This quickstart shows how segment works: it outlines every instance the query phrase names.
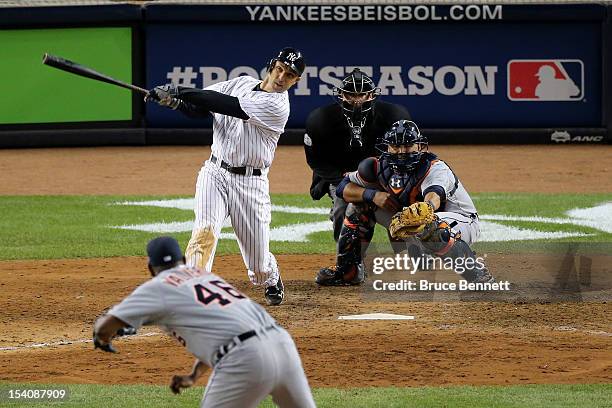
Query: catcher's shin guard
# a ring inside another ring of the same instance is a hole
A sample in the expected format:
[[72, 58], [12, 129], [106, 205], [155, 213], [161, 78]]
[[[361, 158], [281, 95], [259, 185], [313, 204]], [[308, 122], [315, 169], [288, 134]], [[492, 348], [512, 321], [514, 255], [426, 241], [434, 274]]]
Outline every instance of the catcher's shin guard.
[[[425, 227], [424, 231], [417, 235], [424, 247], [436, 256], [452, 259], [455, 266], [455, 271], [464, 279], [469, 282], [486, 283], [491, 283], [496, 281], [481, 260], [476, 258], [476, 254], [471, 249], [467, 243], [460, 238], [460, 233], [456, 234], [452, 232], [450, 226], [444, 221], [436, 219]], [[462, 265], [459, 269], [459, 264], [458, 259], [462, 259]], [[461, 272], [457, 271], [461, 268]]]
[[460, 238], [460, 234], [454, 234], [448, 224], [444, 221], [440, 220], [436, 217], [433, 221], [427, 224], [421, 233], [417, 234], [417, 238], [422, 242], [424, 247], [432, 253], [436, 255], [441, 256], [447, 253], [451, 249], [455, 242], [455, 240]]
[[392, 237], [390, 232], [391, 231], [387, 230], [387, 234], [390, 245], [395, 254], [399, 254], [407, 249], [410, 245], [406, 243], [408, 242], [408, 241], [404, 239], [397, 239]]
[[374, 231], [374, 225], [366, 214], [358, 211], [351, 211], [346, 217], [340, 233], [338, 245], [337, 265], [330, 267], [321, 269], [318, 273], [315, 282], [323, 286], [357, 285], [363, 283], [366, 277], [365, 268], [362, 261], [362, 256], [372, 238]]

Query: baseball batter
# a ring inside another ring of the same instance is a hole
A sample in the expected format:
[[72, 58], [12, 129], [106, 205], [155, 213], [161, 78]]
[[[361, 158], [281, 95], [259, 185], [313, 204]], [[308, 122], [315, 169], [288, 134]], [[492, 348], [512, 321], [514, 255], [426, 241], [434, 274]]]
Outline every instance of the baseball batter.
[[94, 346], [104, 351], [116, 352], [111, 343], [113, 336], [126, 325], [137, 329], [144, 325], [156, 325], [175, 338], [197, 358], [192, 371], [189, 375], [174, 375], [170, 387], [174, 393], [179, 393], [181, 389], [191, 387], [205, 371], [207, 366], [213, 368], [200, 407], [255, 407], [268, 395], [272, 395], [273, 401], [281, 407], [315, 407], [314, 401], [296, 347], [289, 333], [278, 325], [264, 309], [219, 277], [207, 271], [185, 265], [185, 259], [177, 241], [169, 237], [158, 237], [147, 244], [148, 267], [153, 278], [141, 285], [121, 302], [97, 320], [94, 329]]
[[[456, 260], [460, 258], [475, 260], [475, 255], [469, 246], [479, 238], [480, 226], [477, 211], [469, 195], [451, 168], [434, 154], [429, 152], [427, 138], [422, 135], [414, 121], [402, 120], [394, 123], [383, 139], [386, 150], [378, 158], [374, 157], [363, 160], [356, 171], [347, 174], [335, 192], [349, 203], [338, 243], [337, 265], [329, 268], [322, 268], [317, 275], [316, 282], [321, 285], [361, 284], [364, 280], [363, 254], [373, 236], [374, 227], [377, 222], [388, 229], [392, 223], [392, 217], [404, 207], [410, 221], [421, 221], [407, 245], [401, 242], [414, 258], [426, 254]], [[463, 279], [472, 282], [494, 282], [493, 278], [486, 267], [475, 262], [470, 262], [475, 266], [461, 273]], [[425, 213], [429, 213], [430, 217], [425, 217]], [[391, 236], [395, 237], [391, 228]]]
[[211, 157], [204, 164], [198, 175], [195, 197], [195, 224], [186, 254], [188, 264], [210, 271], [213, 263], [217, 242], [224, 220], [229, 216], [234, 229], [250, 280], [254, 285], [264, 285], [267, 304], [280, 305], [284, 298], [284, 287], [275, 257], [269, 250], [269, 226], [271, 219], [271, 203], [269, 193], [268, 171], [273, 159], [278, 140], [288, 119], [290, 108], [287, 90], [297, 83], [305, 67], [304, 59], [300, 51], [293, 48], [285, 48], [269, 62], [267, 74], [263, 81], [248, 76], [244, 76], [212, 85], [203, 90], [166, 86], [153, 88], [148, 98], [156, 101], [161, 105], [180, 110], [190, 116], [203, 116], [211, 112], [213, 117], [213, 140]]

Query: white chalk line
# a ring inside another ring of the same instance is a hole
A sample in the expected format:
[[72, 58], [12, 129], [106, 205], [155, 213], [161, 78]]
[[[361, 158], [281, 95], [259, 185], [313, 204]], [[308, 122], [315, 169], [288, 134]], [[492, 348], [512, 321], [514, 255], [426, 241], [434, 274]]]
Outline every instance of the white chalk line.
[[[581, 232], [552, 231], [542, 231], [508, 226], [491, 221], [527, 222], [560, 225], [576, 225], [590, 228], [607, 233], [612, 233], [612, 220], [609, 216], [612, 212], [612, 202], [605, 202], [593, 207], [585, 208], [575, 208], [565, 212], [566, 217], [516, 216], [501, 214], [481, 214], [482, 226], [482, 234], [479, 241], [495, 242], [500, 241], [519, 241], [541, 239], [554, 239], [572, 237], [583, 237], [593, 235]], [[318, 232], [331, 231], [332, 225], [330, 221], [302, 222], [272, 228], [270, 232], [270, 240], [282, 242], [307, 242], [310, 234]], [[136, 225], [109, 226], [113, 228], [162, 233], [190, 232], [194, 226], [191, 220], [181, 222], [165, 222]], [[111, 205], [118, 205], [154, 206], [187, 210], [193, 210], [194, 201], [191, 197], [187, 199], [155, 200], [137, 202], [131, 201], [117, 202]], [[272, 212], [325, 215], [329, 213], [328, 208], [318, 207], [302, 207], [283, 205], [272, 205]], [[237, 240], [235, 236], [231, 231], [220, 234], [219, 239]], [[225, 220], [223, 227], [231, 227], [229, 220]]]
[[[0, 347], [0, 351], [13, 351], [42, 348], [47, 348], [68, 345], [88, 343], [92, 343], [93, 339], [80, 339], [76, 340], [68, 340], [49, 343], [38, 343], [20, 346]], [[569, 326], [559, 326], [552, 329], [555, 331], [576, 332], [591, 335], [608, 337], [612, 337], [612, 333], [599, 330], [582, 330]], [[152, 332], [148, 333], [120, 337], [123, 340], [128, 340], [134, 338], [141, 338], [161, 335], [164, 333], [158, 332]], [[414, 319], [414, 316], [401, 316], [407, 319]], [[350, 316], [340, 316], [339, 319], [345, 319]]]
[[553, 328], [554, 331], [573, 332], [581, 333], [598, 336], [612, 337], [612, 333], [600, 330], [579, 329], [571, 326], [558, 326]]
[[[45, 343], [47, 342], [18, 346], [0, 347], [0, 351], [13, 351], [30, 349], [45, 348], [76, 344], [87, 343], [91, 343], [94, 341], [91, 339], [80, 339], [76, 340], [66, 340], [55, 342]], [[159, 332], [149, 332], [151, 333], [146, 333], [127, 336], [123, 336], [117, 339], [126, 340], [135, 338], [149, 337], [164, 334]]]

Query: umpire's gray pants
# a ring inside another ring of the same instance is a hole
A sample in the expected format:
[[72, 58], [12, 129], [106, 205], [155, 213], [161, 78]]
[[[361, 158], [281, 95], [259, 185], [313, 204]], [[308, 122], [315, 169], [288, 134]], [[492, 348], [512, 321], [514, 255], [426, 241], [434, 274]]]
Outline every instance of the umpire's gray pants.
[[348, 203], [341, 198], [336, 196], [336, 185], [329, 185], [329, 195], [332, 200], [332, 207], [330, 211], [330, 219], [333, 223], [333, 230], [334, 240], [337, 242], [339, 238], [341, 229], [343, 224]]
[[281, 407], [309, 408], [315, 405], [295, 344], [288, 332], [279, 327], [274, 329], [260, 332], [259, 336], [248, 339], [228, 352], [216, 365], [209, 379], [201, 404], [201, 408], [242, 408], [257, 407], [262, 400], [271, 394], [275, 404]]

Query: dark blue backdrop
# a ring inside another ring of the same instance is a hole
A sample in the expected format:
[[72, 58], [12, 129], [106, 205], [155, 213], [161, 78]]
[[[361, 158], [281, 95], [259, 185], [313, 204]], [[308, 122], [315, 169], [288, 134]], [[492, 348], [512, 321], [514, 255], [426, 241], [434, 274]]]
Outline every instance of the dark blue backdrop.
[[[379, 82], [379, 66], [401, 66], [404, 86], [411, 84], [407, 74], [411, 66], [433, 66], [434, 70], [442, 66], [497, 66], [494, 95], [463, 95], [445, 96], [434, 90], [430, 95], [382, 96], [386, 101], [403, 104], [408, 108], [417, 122], [424, 128], [475, 128], [594, 127], [602, 126], [601, 101], [602, 76], [601, 69], [601, 25], [598, 21], [586, 22], [517, 22], [433, 24], [322, 24], [318, 25], [215, 23], [151, 23], [146, 26], [147, 86], [151, 87], [168, 82], [167, 76], [176, 66], [181, 70], [191, 66], [196, 77], [191, 84], [202, 88], [201, 67], [220, 66], [228, 72], [238, 66], [250, 66], [260, 71], [269, 59], [283, 46], [292, 45], [302, 50], [309, 66], [374, 66], [374, 81]], [[577, 101], [555, 102], [540, 102], [510, 101], [507, 96], [507, 62], [516, 59], [578, 59], [584, 63], [583, 99]], [[302, 128], [309, 112], [316, 107], [333, 102], [332, 97], [319, 95], [319, 79], [310, 77], [308, 83], [310, 96], [297, 96], [291, 91], [291, 114], [287, 128]], [[206, 123], [185, 118], [181, 114], [147, 104], [147, 125], [154, 127], [188, 127], [201, 126]]]

